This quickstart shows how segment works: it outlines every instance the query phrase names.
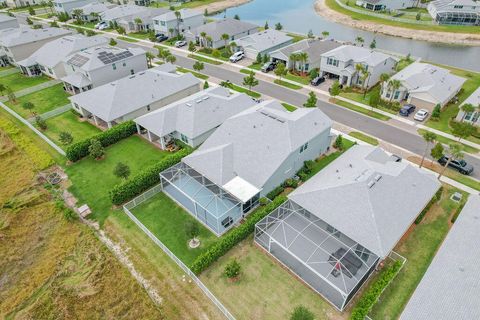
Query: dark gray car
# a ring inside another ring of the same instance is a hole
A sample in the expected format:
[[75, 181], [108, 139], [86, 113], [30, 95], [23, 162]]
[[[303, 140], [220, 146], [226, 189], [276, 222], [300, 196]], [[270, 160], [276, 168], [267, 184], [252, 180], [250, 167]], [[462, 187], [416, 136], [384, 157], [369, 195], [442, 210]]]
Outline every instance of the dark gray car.
[[[470, 175], [474, 170], [473, 166], [467, 163], [466, 161], [462, 160], [453, 160], [449, 162], [449, 167], [456, 170], [462, 174], [466, 175]], [[445, 165], [447, 162], [449, 158], [445, 156], [444, 156], [437, 160], [441, 165]]]

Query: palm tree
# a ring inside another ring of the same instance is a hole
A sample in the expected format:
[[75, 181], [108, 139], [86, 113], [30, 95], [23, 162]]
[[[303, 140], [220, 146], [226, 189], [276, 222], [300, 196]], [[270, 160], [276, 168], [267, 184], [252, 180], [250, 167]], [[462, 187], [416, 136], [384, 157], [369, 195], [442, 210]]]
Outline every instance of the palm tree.
[[79, 8], [72, 10], [72, 16], [76, 18], [77, 23], [80, 24], [82, 22], [81, 18], [83, 14], [83, 10]]
[[172, 64], [176, 62], [176, 57], [174, 55], [170, 54], [165, 58], [165, 61]]
[[297, 71], [296, 70], [297, 61], [299, 61], [299, 57], [298, 53], [292, 53], [291, 55], [290, 53], [289, 59], [291, 63], [292, 61], [293, 65], [293, 71]]
[[359, 42], [357, 43], [363, 46], [363, 43], [366, 41], [362, 38], [364, 37], [358, 36], [355, 38], [355, 42]]
[[460, 107], [460, 108], [463, 112], [462, 118], [461, 121], [464, 121], [465, 117], [469, 114], [474, 112], [475, 111], [475, 107], [471, 104], [467, 103]]
[[422, 159], [420, 164], [419, 167], [422, 168], [425, 158], [430, 146], [430, 144], [435, 142], [437, 138], [436, 134], [432, 132], [428, 131], [424, 131], [426, 132], [422, 135], [426, 143], [426, 145]]
[[137, 30], [137, 31], [141, 31], [141, 26], [143, 22], [141, 18], [138, 17], [134, 19], [134, 22], [136, 26]]
[[209, 46], [213, 46], [212, 40], [213, 41], [212, 37], [207, 35], [205, 38], [206, 40], [207, 47]]
[[325, 38], [327, 38], [329, 36], [329, 32], [325, 30], [325, 31], [322, 32], [322, 36]]
[[92, 17], [94, 21], [100, 20], [99, 19], [99, 15], [100, 17], [99, 13], [95, 12], [91, 12], [90, 16]]
[[222, 34], [221, 37], [221, 39], [224, 40], [225, 46], [224, 44], [225, 49], [227, 49], [227, 45], [228, 41], [230, 38], [230, 36], [229, 35], [225, 33], [226, 34]]
[[181, 12], [177, 11], [174, 12], [176, 18], [177, 26], [177, 35], [180, 35], [180, 28], [181, 16]]
[[201, 39], [200, 37], [200, 45], [201, 47], [205, 47], [205, 39], [207, 35], [206, 32], [201, 32], [200, 35]]
[[147, 51], [146, 53], [147, 63], [148, 61], [148, 66], [150, 67], [152, 66], [152, 62], [155, 57], [151, 52]]
[[305, 73], [305, 69], [308, 58], [309, 58], [307, 53], [305, 52], [301, 52], [298, 54], [298, 58], [302, 65], [302, 72]]
[[383, 91], [384, 90], [388, 90], [388, 82], [390, 78], [390, 75], [387, 73], [383, 73], [380, 75], [380, 79]]
[[444, 173], [446, 169], [449, 165], [452, 160], [459, 160], [463, 159], [463, 154], [462, 147], [463, 146], [458, 143], [452, 143], [454, 142], [450, 143], [448, 149], [449, 157], [442, 170], [438, 177], [439, 181], [440, 180]]
[[401, 86], [401, 81], [397, 79], [393, 79], [395, 80], [391, 80], [389, 83], [392, 90], [392, 92], [390, 98], [390, 102], [392, 102], [394, 95], [395, 91], [399, 89]]

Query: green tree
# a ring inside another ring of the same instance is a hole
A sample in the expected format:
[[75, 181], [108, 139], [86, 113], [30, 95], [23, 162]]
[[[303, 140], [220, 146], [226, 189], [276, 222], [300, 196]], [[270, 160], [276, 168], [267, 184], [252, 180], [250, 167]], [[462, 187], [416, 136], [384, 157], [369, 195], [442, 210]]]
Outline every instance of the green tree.
[[266, 20], [264, 27], [265, 30], [268, 30], [269, 28], [268, 20], [267, 22]]
[[142, 30], [142, 26], [143, 22], [141, 18], [137, 17], [138, 18], [134, 18], [134, 24], [135, 22], [137, 32]]
[[109, 45], [112, 46], [116, 46], [117, 45], [117, 41], [113, 38], [111, 38], [109, 42]]
[[240, 274], [241, 270], [241, 266], [240, 265], [236, 259], [233, 259], [225, 266], [224, 273], [227, 278], [232, 279], [237, 278]]
[[76, 20], [76, 24], [80, 24], [79, 25], [83, 23], [82, 19], [81, 19], [83, 14], [83, 10], [79, 8], [75, 8], [77, 9], [72, 10], [72, 18], [73, 16]]
[[416, 16], [416, 20], [418, 21], [421, 20], [421, 12], [417, 12]]
[[359, 36], [358, 35], [355, 39], [355, 42], [362, 46], [363, 46], [363, 44], [365, 41], [363, 37]]
[[88, 152], [91, 157], [96, 160], [97, 160], [103, 157], [105, 153], [105, 150], [100, 141], [96, 139], [92, 139], [90, 142], [90, 146], [88, 148]]
[[334, 147], [339, 150], [343, 150], [344, 146], [343, 142], [343, 138], [341, 134], [339, 134], [336, 138], [334, 143]]
[[372, 50], [376, 48], [376, 39], [373, 39], [372, 42], [371, 42], [369, 47], [371, 48], [369, 49], [373, 49]]
[[437, 160], [441, 158], [442, 157], [444, 153], [444, 149], [443, 145], [439, 142], [437, 142], [430, 152], [430, 156], [432, 157], [432, 162], [433, 164], [433, 160]]
[[114, 175], [125, 180], [127, 180], [131, 172], [129, 166], [121, 162], [118, 162], [114, 169]]
[[334, 102], [336, 98], [335, 97], [339, 95], [341, 91], [340, 84], [338, 80], [336, 80], [332, 85], [329, 91], [330, 91], [330, 95], [334, 98]]
[[176, 57], [173, 55], [172, 54], [168, 55], [165, 59], [165, 62], [173, 64], [176, 62]]
[[288, 70], [283, 62], [281, 62], [277, 64], [274, 70], [275, 75], [278, 76], [280, 81], [282, 80], [282, 77], [286, 76]]
[[190, 41], [188, 45], [188, 51], [193, 52], [197, 51], [196, 50], [196, 47], [194, 42], [192, 41]]
[[235, 20], [240, 20], [240, 16], [237, 14], [235, 14], [234, 17]]
[[35, 118], [35, 123], [41, 130], [45, 130], [47, 129], [47, 125], [46, 122], [41, 116], [37, 115]]
[[459, 160], [463, 159], [463, 154], [462, 145], [457, 143], [450, 143], [448, 149], [448, 159], [438, 177], [439, 181], [443, 175], [447, 167], [448, 167], [452, 160]]
[[309, 79], [312, 80], [316, 78], [319, 74], [319, 69], [317, 68], [313, 68], [315, 69], [311, 69], [308, 74], [309, 75]]
[[307, 34], [307, 37], [311, 39], [313, 39], [315, 37], [313, 31], [310, 29]]
[[279, 30], [279, 31], [283, 29], [283, 25], [279, 22], [275, 24], [275, 30]]
[[297, 69], [297, 63], [299, 60], [299, 54], [297, 53], [291, 53], [289, 57], [290, 62], [291, 62], [293, 67], [293, 71], [296, 71]]
[[372, 90], [370, 95], [369, 98], [369, 105], [373, 108], [377, 108], [379, 104], [381, 99], [380, 98], [380, 91], [378, 90]]
[[256, 57], [256, 62], [257, 64], [261, 64], [263, 60], [262, 54], [259, 52]]
[[58, 21], [52, 21], [49, 23], [50, 27], [58, 28], [59, 26], [57, 22]]
[[29, 25], [33, 25], [33, 21], [28, 17], [26, 19], [27, 24]]
[[125, 35], [126, 33], [126, 32], [125, 28], [121, 26], [117, 26], [116, 30], [118, 34], [119, 33], [121, 35]]
[[307, 100], [304, 104], [303, 106], [308, 108], [312, 108], [316, 107], [317, 102], [318, 100], [316, 94], [312, 91], [311, 91]]
[[306, 67], [306, 63], [307, 63], [309, 58], [308, 53], [304, 52], [300, 52], [298, 55], [299, 62], [301, 63], [302, 68], [302, 72], [304, 75]]
[[440, 104], [437, 104], [434, 108], [431, 115], [431, 119], [435, 121], [436, 121], [440, 118], [441, 112], [441, 108]]
[[152, 67], [152, 62], [155, 57], [154, 54], [150, 53], [152, 52], [147, 51], [146, 54], [146, 56], [148, 67]]
[[290, 320], [314, 320], [314, 315], [310, 310], [303, 306], [296, 306], [290, 317]]
[[68, 145], [72, 143], [73, 141], [73, 137], [71, 133], [66, 131], [61, 131], [59, 135], [59, 141], [64, 145]]
[[198, 222], [194, 220], [188, 220], [185, 224], [185, 232], [187, 236], [190, 239], [196, 240], [199, 235], [200, 231], [200, 228]]
[[204, 90], [209, 88], [209, 84], [207, 80], [206, 82], [205, 80], [203, 88]]
[[3, 94], [6, 90], [7, 89], [5, 85], [0, 83], [0, 95], [4, 96], [3, 95]]
[[36, 13], [33, 7], [29, 7], [28, 9], [29, 15], [34, 16]]
[[476, 132], [476, 129], [472, 124], [464, 122], [456, 122], [452, 121], [451, 124], [451, 128], [452, 134], [458, 138], [458, 142], [469, 137]]
[[389, 82], [389, 86], [391, 89], [392, 90], [390, 98], [390, 102], [392, 102], [396, 89], [397, 91], [401, 86], [401, 81], [397, 79], [395, 79], [390, 81]]
[[204, 63], [200, 62], [201, 61], [196, 61], [193, 65], [193, 69], [198, 72], [202, 71], [204, 68]]
[[244, 77], [243, 81], [243, 85], [248, 87], [250, 92], [251, 92], [252, 87], [254, 87], [258, 85], [259, 83], [257, 79], [255, 78], [255, 74], [252, 70], [249, 75], [245, 77]]
[[270, 59], [270, 57], [266, 54], [264, 54], [263, 57], [262, 61], [263, 63], [267, 63]]
[[14, 103], [16, 103], [16, 96], [12, 89], [9, 87], [6, 88], [7, 95], [9, 102]]
[[166, 58], [171, 55], [170, 51], [167, 49], [160, 47], [158, 47], [158, 52], [157, 57], [163, 60], [163, 62], [166, 62]]
[[33, 114], [33, 110], [35, 107], [35, 105], [31, 102], [27, 101], [22, 104], [22, 108], [29, 111]]
[[224, 46], [226, 50], [227, 48], [229, 38], [230, 40], [230, 35], [226, 33], [225, 33], [221, 35], [221, 38], [224, 42]]
[[326, 38], [329, 36], [329, 32], [325, 30], [326, 31], [322, 31], [322, 35], [325, 39]]
[[425, 149], [423, 154], [421, 162], [419, 166], [421, 168], [422, 168], [424, 161], [431, 144], [435, 142], [437, 138], [436, 134], [432, 132], [428, 131], [425, 131], [422, 136], [426, 143]]
[[463, 122], [465, 118], [468, 114], [473, 113], [475, 111], [475, 107], [471, 104], [469, 103], [463, 104], [460, 108], [463, 113], [461, 120]]

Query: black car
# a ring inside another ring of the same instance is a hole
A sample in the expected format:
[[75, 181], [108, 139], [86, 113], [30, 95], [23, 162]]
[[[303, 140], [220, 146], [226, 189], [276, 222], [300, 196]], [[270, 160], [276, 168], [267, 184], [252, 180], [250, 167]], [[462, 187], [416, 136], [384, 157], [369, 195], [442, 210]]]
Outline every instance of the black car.
[[[470, 175], [473, 171], [474, 170], [473, 166], [467, 163], [466, 161], [462, 160], [453, 160], [449, 162], [449, 167], [456, 170], [462, 174], [466, 175]], [[449, 158], [445, 156], [444, 156], [437, 160], [441, 165], [445, 165], [447, 162]]]
[[160, 33], [155, 35], [157, 42], [162, 42], [168, 40], [168, 36], [165, 35]]
[[412, 113], [415, 111], [416, 107], [414, 105], [410, 104], [406, 104], [400, 109], [399, 114], [402, 116], [407, 117]]
[[319, 76], [315, 77], [315, 78], [311, 80], [310, 84], [313, 86], [317, 86], [325, 81], [325, 78], [322, 76]]

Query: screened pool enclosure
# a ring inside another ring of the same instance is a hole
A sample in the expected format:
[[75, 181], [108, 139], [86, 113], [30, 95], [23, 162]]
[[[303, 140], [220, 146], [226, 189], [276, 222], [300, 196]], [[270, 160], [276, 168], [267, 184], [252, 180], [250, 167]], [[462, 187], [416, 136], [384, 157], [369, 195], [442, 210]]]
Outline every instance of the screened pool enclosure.
[[257, 204], [258, 200], [258, 195], [254, 197], [249, 201], [244, 203], [239, 200], [219, 186], [212, 182], [201, 174], [184, 163], [181, 162], [160, 173], [160, 177], [162, 190], [218, 236], [224, 233], [242, 218], [243, 214], [247, 212]]
[[292, 201], [288, 200], [262, 220], [256, 224], [255, 233], [255, 241], [338, 309], [343, 310], [348, 303], [373, 271], [379, 261], [379, 257]]

